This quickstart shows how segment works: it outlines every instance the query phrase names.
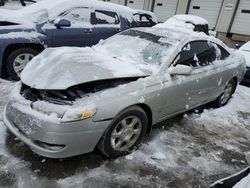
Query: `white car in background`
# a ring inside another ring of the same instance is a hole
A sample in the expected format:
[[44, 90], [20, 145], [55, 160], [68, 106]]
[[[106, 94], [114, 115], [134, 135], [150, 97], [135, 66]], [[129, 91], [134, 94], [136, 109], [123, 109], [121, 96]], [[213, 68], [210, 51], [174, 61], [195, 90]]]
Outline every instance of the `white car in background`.
[[162, 28], [173, 28], [177, 29], [181, 31], [184, 29], [185, 30], [190, 30], [199, 32], [203, 32], [207, 34], [207, 35], [211, 35], [209, 33], [208, 25], [208, 21], [201, 17], [193, 15], [183, 15], [179, 14], [181, 15], [176, 15], [170, 18], [165, 22], [164, 23], [160, 23], [153, 27]]
[[242, 81], [243, 84], [250, 85], [250, 41], [248, 41], [248, 42], [241, 46], [238, 51], [240, 54], [241, 52], [242, 56], [243, 54], [246, 60], [246, 73]]

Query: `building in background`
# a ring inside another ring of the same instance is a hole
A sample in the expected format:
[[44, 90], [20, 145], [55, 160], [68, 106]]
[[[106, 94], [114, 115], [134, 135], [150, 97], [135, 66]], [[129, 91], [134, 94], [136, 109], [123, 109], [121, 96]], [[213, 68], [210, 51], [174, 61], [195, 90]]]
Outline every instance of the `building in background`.
[[176, 14], [193, 14], [205, 18], [209, 23], [209, 28], [218, 32], [226, 33], [228, 37], [232, 37], [238, 40], [245, 41], [250, 39], [250, 0], [193, 0], [103, 0], [105, 1], [119, 4], [128, 6], [132, 8], [138, 9], [142, 9], [154, 12], [158, 18], [159, 22], [164, 22], [170, 17]]

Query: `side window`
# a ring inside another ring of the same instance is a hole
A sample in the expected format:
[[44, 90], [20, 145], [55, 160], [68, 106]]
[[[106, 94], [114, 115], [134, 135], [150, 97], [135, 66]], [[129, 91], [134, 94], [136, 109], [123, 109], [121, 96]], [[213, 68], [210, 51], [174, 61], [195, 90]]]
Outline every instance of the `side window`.
[[180, 64], [194, 67], [196, 66], [196, 62], [194, 60], [194, 55], [196, 55], [192, 52], [190, 43], [186, 45], [185, 45], [182, 50], [178, 55], [176, 60], [175, 61], [174, 65]]
[[209, 47], [214, 49], [214, 56], [215, 56], [214, 60], [224, 60], [231, 55], [230, 54], [229, 52], [228, 52], [221, 46], [212, 42], [208, 42], [208, 45], [211, 46]]
[[221, 51], [221, 60], [225, 60], [226, 58], [230, 56], [230, 53], [228, 52], [222, 47], [218, 45], [218, 46]]
[[118, 15], [114, 12], [104, 11], [100, 10], [96, 10], [95, 13], [95, 15], [92, 21], [92, 24], [119, 24], [119, 19]]
[[71, 24], [80, 23], [84, 23], [82, 22], [90, 23], [90, 20], [91, 10], [87, 8], [76, 8], [74, 9], [69, 12], [64, 14], [63, 17], [67, 18], [68, 19], [73, 23]]
[[181, 64], [190, 66], [194, 67], [205, 66], [211, 64], [214, 60], [214, 49], [210, 48], [206, 41], [196, 41], [194, 42], [188, 43], [188, 44], [184, 46], [182, 50], [179, 54], [178, 56], [178, 60], [174, 63], [177, 64]]
[[214, 49], [209, 47], [209, 44], [208, 46], [207, 41], [199, 41], [197, 42], [192, 42], [191, 44], [191, 48], [195, 55], [198, 57], [193, 59], [196, 61], [197, 66], [206, 66], [210, 64], [214, 61]]

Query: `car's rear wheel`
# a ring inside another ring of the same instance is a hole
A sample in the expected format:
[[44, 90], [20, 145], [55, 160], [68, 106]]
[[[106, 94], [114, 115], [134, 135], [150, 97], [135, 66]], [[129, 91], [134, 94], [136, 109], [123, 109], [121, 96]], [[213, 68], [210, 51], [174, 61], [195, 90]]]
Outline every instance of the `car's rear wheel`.
[[111, 124], [110, 126], [104, 134], [102, 138], [102, 139], [98, 145], [99, 150], [106, 156], [112, 158], [128, 154], [130, 152], [138, 147], [142, 140], [142, 139], [146, 133], [147, 128], [148, 124], [148, 119], [146, 114], [140, 107], [136, 106], [134, 106], [126, 109], [117, 115], [117, 116]]
[[14, 51], [8, 56], [7, 60], [7, 64], [6, 69], [7, 67], [7, 72], [9, 76], [12, 80], [19, 80], [20, 78], [21, 73], [24, 68], [30, 60], [34, 57], [39, 54], [39, 52], [33, 49], [29, 48], [21, 48]]
[[229, 81], [223, 92], [215, 101], [215, 103], [216, 107], [220, 107], [226, 105], [232, 96], [232, 95], [234, 92], [236, 88], [237, 84], [234, 79], [233, 79]]

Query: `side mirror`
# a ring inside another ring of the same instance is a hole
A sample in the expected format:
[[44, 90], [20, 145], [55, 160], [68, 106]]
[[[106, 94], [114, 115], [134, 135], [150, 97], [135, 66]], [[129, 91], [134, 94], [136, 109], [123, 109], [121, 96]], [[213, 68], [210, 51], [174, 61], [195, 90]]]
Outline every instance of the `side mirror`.
[[70, 27], [71, 26], [71, 22], [69, 20], [62, 18], [58, 18], [54, 21], [54, 25], [58, 28], [60, 29], [62, 27]]
[[184, 65], [179, 64], [175, 66], [172, 66], [168, 69], [171, 76], [178, 75], [190, 75], [192, 72], [192, 67]]

